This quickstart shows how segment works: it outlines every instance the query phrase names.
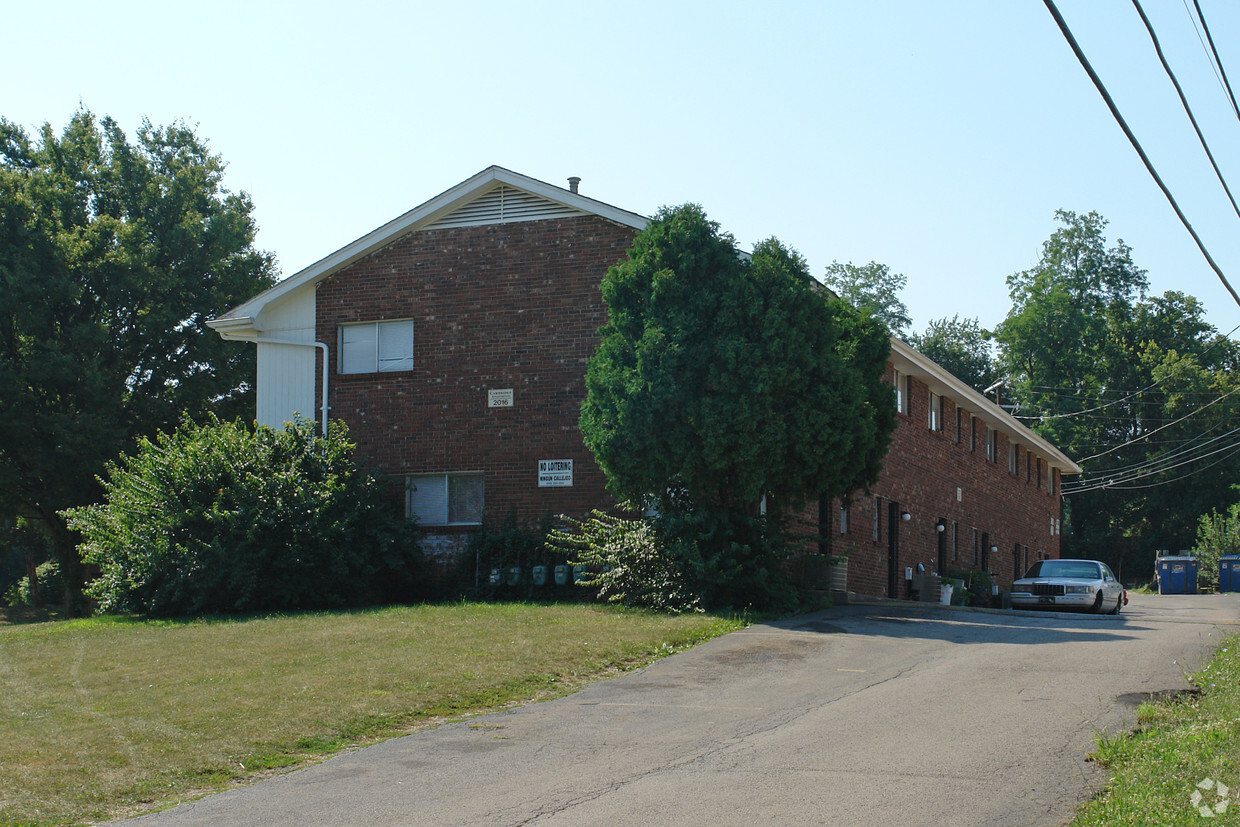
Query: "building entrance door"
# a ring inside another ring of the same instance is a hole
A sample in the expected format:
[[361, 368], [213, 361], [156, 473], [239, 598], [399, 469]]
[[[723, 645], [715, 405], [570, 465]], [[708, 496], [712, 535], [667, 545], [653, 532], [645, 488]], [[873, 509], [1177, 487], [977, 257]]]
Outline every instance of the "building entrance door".
[[888, 502], [888, 572], [887, 597], [892, 598], [898, 598], [898, 559], [900, 512], [898, 502]]

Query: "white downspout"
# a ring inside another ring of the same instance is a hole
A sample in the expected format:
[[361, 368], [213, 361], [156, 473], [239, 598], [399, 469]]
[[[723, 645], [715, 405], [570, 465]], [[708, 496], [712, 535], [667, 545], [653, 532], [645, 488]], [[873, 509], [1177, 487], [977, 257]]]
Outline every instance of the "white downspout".
[[328, 397], [329, 355], [328, 347], [325, 343], [314, 341], [301, 341], [261, 337], [253, 340], [257, 343], [310, 347], [321, 349], [323, 356], [321, 404], [321, 427], [323, 436], [326, 437], [328, 432]]

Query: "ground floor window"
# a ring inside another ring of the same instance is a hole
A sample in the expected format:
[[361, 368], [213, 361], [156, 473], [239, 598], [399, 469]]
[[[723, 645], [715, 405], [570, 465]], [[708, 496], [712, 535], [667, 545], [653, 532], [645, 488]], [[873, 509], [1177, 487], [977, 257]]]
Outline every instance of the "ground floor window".
[[473, 525], [482, 523], [485, 498], [484, 493], [484, 479], [482, 474], [474, 472], [425, 475], [413, 475], [406, 477], [406, 516], [424, 525]]

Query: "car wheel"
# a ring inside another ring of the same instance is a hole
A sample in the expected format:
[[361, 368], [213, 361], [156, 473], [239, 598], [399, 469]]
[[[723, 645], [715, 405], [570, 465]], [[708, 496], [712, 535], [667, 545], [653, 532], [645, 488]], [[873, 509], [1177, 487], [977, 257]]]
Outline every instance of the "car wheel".
[[1117, 598], [1115, 606], [1111, 611], [1110, 614], [1118, 616], [1121, 612], [1124, 596], [1122, 592]]
[[1100, 590], [1097, 594], [1092, 609], [1095, 613], [1103, 613], [1104, 596], [1103, 592]]

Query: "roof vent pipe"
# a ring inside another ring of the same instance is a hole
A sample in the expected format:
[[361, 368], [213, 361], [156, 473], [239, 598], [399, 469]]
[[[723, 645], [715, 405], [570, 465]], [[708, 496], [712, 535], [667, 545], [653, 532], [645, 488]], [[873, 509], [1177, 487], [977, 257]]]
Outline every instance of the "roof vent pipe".
[[578, 193], [581, 178], [576, 176], [572, 176], [567, 179], [569, 184], [569, 191], [574, 194]]

